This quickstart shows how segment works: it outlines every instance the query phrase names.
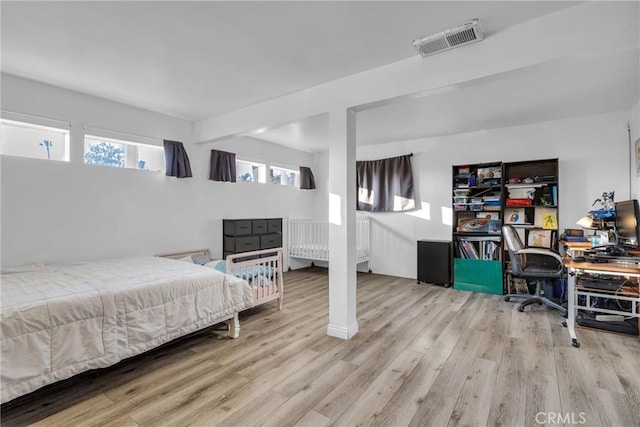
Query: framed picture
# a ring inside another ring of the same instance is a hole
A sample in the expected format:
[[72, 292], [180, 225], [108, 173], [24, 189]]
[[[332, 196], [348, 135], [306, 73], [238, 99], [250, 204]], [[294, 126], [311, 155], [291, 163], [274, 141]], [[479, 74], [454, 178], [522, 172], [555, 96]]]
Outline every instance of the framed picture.
[[528, 246], [533, 247], [538, 247], [551, 248], [551, 230], [530, 230], [528, 238]]
[[557, 218], [557, 210], [553, 208], [537, 208], [535, 212], [534, 225], [543, 228], [543, 229], [556, 230], [558, 229]]
[[506, 208], [504, 211], [504, 220], [505, 224], [525, 224], [525, 212], [524, 208]]
[[487, 232], [488, 230], [490, 220], [486, 218], [477, 218], [473, 217], [475, 218], [463, 219], [459, 220], [458, 224], [457, 231], [462, 232]]

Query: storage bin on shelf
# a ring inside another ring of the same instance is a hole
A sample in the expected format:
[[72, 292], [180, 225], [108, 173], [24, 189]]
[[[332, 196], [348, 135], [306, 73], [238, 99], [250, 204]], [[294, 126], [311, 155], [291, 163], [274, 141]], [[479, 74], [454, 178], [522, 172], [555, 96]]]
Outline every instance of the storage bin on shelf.
[[483, 196], [482, 198], [484, 202], [500, 202], [501, 198], [500, 194], [491, 193]]
[[472, 211], [481, 211], [483, 208], [483, 203], [481, 202], [473, 202], [469, 204], [469, 209]]
[[516, 206], [514, 207], [521, 206], [531, 206], [532, 204], [532, 200], [528, 198], [507, 198], [506, 202], [506, 206]]
[[454, 209], [457, 211], [462, 211], [467, 210], [467, 209], [469, 205], [465, 203], [454, 203]]
[[501, 207], [500, 201], [496, 202], [484, 202], [483, 210], [494, 211], [498, 211], [502, 208]]
[[466, 196], [455, 196], [454, 199], [454, 203], [461, 204], [466, 204], [468, 201], [468, 197]]

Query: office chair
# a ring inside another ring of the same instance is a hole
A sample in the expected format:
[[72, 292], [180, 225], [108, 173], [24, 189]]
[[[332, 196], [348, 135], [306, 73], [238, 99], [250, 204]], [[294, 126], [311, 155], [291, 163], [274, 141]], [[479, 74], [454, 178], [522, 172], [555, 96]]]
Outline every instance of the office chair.
[[529, 248], [524, 246], [517, 233], [514, 227], [506, 225], [502, 227], [504, 240], [508, 250], [511, 263], [512, 275], [514, 277], [524, 279], [527, 283], [535, 281], [536, 283], [535, 295], [525, 294], [509, 294], [504, 296], [504, 300], [508, 301], [512, 298], [525, 298], [518, 308], [519, 312], [523, 312], [526, 306], [536, 303], [541, 304], [559, 310], [565, 318], [567, 315], [567, 309], [545, 297], [543, 291], [543, 283], [552, 280], [562, 278], [564, 270], [562, 258], [559, 254], [550, 249], [540, 248]]

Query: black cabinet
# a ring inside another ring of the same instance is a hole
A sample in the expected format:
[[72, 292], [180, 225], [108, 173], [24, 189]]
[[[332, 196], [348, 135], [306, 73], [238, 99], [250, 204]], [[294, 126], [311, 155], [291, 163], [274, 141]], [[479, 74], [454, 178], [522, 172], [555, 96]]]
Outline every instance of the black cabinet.
[[282, 247], [282, 218], [268, 218], [266, 219], [223, 219], [223, 250], [224, 258], [231, 254]]
[[448, 241], [420, 240], [417, 243], [417, 282], [442, 284], [446, 287], [450, 287], [452, 280], [452, 242]]

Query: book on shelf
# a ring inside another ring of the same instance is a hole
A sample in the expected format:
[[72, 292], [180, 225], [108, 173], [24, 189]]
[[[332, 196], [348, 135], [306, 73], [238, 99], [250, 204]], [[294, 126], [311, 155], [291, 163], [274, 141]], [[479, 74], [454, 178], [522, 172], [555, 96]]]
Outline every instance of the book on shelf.
[[477, 260], [500, 260], [500, 243], [495, 240], [473, 240], [475, 241], [461, 239], [457, 242], [458, 250], [461, 258]]
[[469, 241], [465, 240], [460, 241], [465, 258], [470, 259], [479, 259], [479, 256], [474, 244]]
[[482, 244], [482, 260], [499, 260], [499, 249], [500, 245], [494, 241], [483, 241]]

